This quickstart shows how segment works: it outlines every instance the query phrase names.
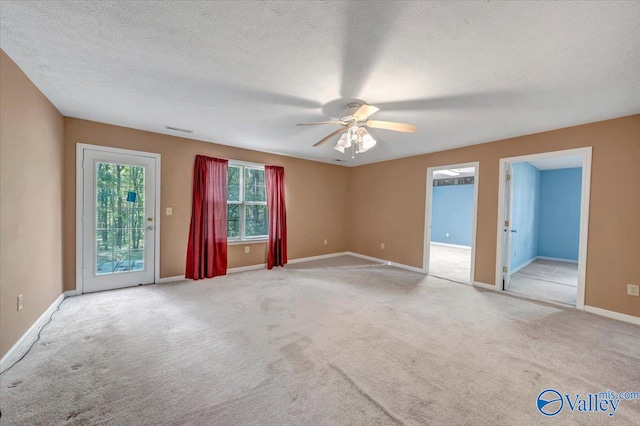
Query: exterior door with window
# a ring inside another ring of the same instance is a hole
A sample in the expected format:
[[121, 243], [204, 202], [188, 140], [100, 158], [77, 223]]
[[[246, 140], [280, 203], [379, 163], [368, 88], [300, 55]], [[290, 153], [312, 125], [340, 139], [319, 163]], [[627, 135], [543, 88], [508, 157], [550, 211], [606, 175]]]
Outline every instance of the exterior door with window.
[[83, 293], [154, 283], [155, 259], [156, 157], [86, 149], [81, 150], [83, 157], [82, 279], [82, 289]]

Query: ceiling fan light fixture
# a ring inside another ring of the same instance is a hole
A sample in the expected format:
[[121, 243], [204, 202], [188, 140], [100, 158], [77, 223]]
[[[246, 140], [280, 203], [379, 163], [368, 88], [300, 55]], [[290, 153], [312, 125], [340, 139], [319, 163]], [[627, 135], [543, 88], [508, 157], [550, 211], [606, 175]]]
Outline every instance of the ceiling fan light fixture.
[[362, 138], [362, 148], [361, 152], [364, 152], [372, 148], [376, 145], [376, 141], [370, 134], [366, 133]]
[[336, 146], [339, 146], [343, 148], [347, 148], [351, 147], [351, 141], [348, 134], [347, 133], [349, 132], [344, 132], [346, 133], [343, 133], [338, 141]]
[[363, 153], [376, 146], [376, 140], [366, 131], [365, 126], [387, 130], [410, 133], [414, 133], [418, 130], [416, 125], [403, 123], [373, 120], [368, 119], [371, 115], [379, 111], [379, 108], [359, 102], [353, 102], [347, 105], [347, 110], [343, 111], [342, 116], [337, 120], [297, 124], [300, 126], [330, 124], [339, 125], [343, 127], [330, 134], [313, 145], [315, 147], [320, 146], [340, 134], [340, 137], [334, 148], [338, 152], [344, 153], [347, 148], [352, 148], [352, 158], [357, 153]]

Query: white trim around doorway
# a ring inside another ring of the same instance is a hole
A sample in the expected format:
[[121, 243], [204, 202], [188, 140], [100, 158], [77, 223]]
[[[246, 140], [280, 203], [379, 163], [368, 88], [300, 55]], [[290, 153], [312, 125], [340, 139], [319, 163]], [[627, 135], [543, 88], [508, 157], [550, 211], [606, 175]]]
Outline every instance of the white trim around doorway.
[[84, 176], [83, 169], [84, 151], [89, 150], [134, 155], [155, 158], [155, 171], [156, 175], [155, 184], [155, 223], [156, 229], [154, 241], [154, 283], [160, 282], [160, 234], [161, 228], [160, 224], [161, 218], [160, 210], [161, 202], [161, 154], [117, 148], [108, 147], [82, 143], [76, 143], [76, 204], [75, 208], [76, 216], [75, 222], [76, 226], [76, 256], [75, 260], [76, 266], [76, 282], [75, 295], [79, 295], [83, 293], [83, 280], [82, 276], [83, 256], [83, 219], [82, 221], [84, 195], [83, 186]]
[[498, 197], [497, 232], [495, 291], [505, 291], [502, 284], [503, 264], [502, 255], [503, 251], [504, 213], [505, 181], [506, 183], [505, 165], [509, 163], [525, 162], [537, 160], [578, 154], [582, 156], [582, 183], [579, 244], [577, 300], [576, 309], [585, 310], [585, 290], [587, 255], [588, 229], [590, 196], [592, 147], [579, 148], [519, 156], [499, 159], [499, 192]]
[[424, 241], [423, 248], [423, 273], [428, 274], [429, 270], [430, 243], [431, 233], [431, 209], [433, 193], [433, 175], [435, 171], [456, 168], [474, 167], [474, 184], [473, 207], [472, 230], [472, 236], [471, 255], [469, 285], [473, 285], [475, 276], [475, 259], [477, 224], [478, 200], [478, 195], [480, 175], [480, 162], [472, 162], [448, 165], [429, 167], [427, 170], [425, 210]]

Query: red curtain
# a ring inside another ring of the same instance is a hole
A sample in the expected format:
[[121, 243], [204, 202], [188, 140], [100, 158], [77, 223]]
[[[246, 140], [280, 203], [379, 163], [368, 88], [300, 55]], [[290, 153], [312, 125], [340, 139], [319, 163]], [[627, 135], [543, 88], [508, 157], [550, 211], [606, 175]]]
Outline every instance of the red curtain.
[[194, 167], [192, 213], [188, 245], [185, 277], [196, 280], [222, 275], [226, 275], [227, 267], [227, 182], [228, 160], [197, 155]]
[[265, 178], [267, 197], [268, 219], [268, 232], [269, 236], [268, 245], [268, 259], [267, 265], [270, 270], [275, 266], [284, 266], [287, 262], [287, 243], [286, 220], [285, 192], [284, 173], [284, 168], [277, 166], [265, 166]]

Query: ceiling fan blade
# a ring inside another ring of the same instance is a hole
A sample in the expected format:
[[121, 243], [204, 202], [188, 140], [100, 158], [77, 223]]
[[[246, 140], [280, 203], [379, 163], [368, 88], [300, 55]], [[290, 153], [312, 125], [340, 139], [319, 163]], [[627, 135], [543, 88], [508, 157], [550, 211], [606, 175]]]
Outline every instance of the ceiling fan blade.
[[417, 125], [394, 122], [384, 121], [369, 120], [366, 122], [366, 126], [374, 128], [396, 131], [411, 133], [415, 133], [417, 130]]
[[308, 123], [304, 123], [296, 124], [296, 126], [301, 126], [316, 125], [329, 124], [344, 125], [344, 123], [340, 121], [334, 120], [330, 121], [318, 122]]
[[363, 104], [353, 115], [353, 117], [358, 121], [363, 121], [376, 112], [380, 109], [374, 106]]
[[341, 128], [334, 132], [333, 132], [318, 142], [313, 145], [315, 147], [319, 146], [325, 143], [331, 139], [331, 138], [344, 131], [345, 130]]

